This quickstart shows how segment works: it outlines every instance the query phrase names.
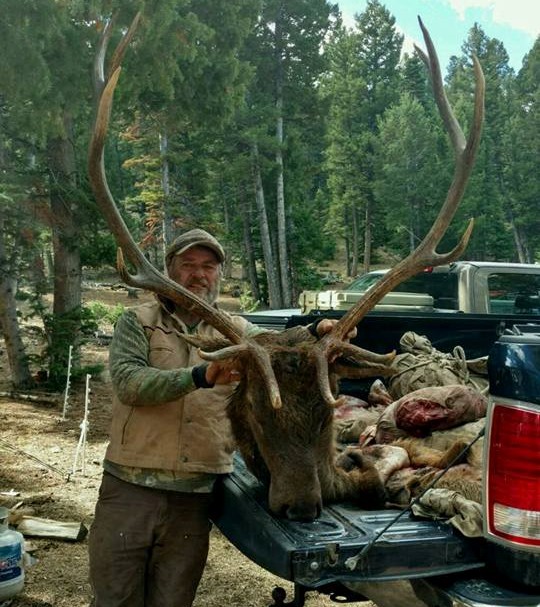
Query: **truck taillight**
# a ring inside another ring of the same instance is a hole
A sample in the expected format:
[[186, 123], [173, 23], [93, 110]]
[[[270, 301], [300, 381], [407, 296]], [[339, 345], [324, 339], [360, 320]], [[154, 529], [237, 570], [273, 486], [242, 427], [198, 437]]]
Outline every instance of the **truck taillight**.
[[540, 413], [538, 409], [492, 401], [492, 410], [488, 427], [488, 442], [486, 450], [487, 474], [485, 480], [486, 532], [493, 538], [508, 544], [516, 544], [533, 549], [540, 546]]

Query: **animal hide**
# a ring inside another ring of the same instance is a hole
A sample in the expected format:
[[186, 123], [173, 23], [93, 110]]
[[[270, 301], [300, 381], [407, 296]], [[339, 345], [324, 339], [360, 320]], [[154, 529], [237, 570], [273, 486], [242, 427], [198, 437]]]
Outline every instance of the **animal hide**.
[[379, 444], [392, 442], [399, 438], [410, 436], [422, 437], [430, 435], [434, 430], [443, 430], [476, 420], [486, 415], [487, 405], [487, 398], [472, 388], [461, 385], [434, 387], [419, 389], [399, 399], [387, 407], [377, 422], [376, 427], [375, 442]]
[[384, 411], [386, 407], [379, 405], [375, 406], [371, 406], [363, 400], [350, 396], [343, 396], [344, 403], [334, 411], [334, 430], [336, 439], [338, 443], [354, 443], [358, 441], [359, 437], [365, 430], [368, 427], [374, 426], [381, 415]]

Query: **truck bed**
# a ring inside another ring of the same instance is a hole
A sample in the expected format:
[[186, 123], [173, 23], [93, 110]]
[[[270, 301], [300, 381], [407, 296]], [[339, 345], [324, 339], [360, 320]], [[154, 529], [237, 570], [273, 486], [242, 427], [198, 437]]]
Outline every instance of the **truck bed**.
[[[353, 343], [374, 352], [383, 353], [399, 348], [399, 342], [404, 332], [413, 331], [429, 338], [433, 346], [442, 352], [450, 352], [457, 346], [463, 347], [467, 358], [471, 359], [487, 355], [494, 342], [505, 330], [516, 324], [537, 323], [538, 315], [482, 314], [466, 314], [455, 312], [434, 313], [418, 312], [405, 315], [397, 312], [378, 312], [372, 311], [365, 316], [357, 326], [358, 334]], [[321, 318], [339, 319], [344, 315], [345, 311], [327, 310], [304, 315], [300, 314], [294, 309], [272, 310], [262, 313], [242, 314], [248, 321], [270, 330], [281, 330], [299, 325], [305, 325]]]
[[[383, 353], [399, 348], [399, 342], [404, 332], [411, 331], [427, 336], [435, 348], [443, 352], [451, 352], [457, 346], [462, 347], [467, 357], [471, 359], [487, 355], [492, 345], [503, 332], [514, 325], [538, 322], [538, 316], [501, 315], [450, 313], [413, 313], [406, 315], [394, 312], [370, 312], [357, 325], [358, 334], [353, 343], [374, 352]], [[321, 317], [340, 319], [345, 312], [339, 311], [326, 311], [302, 316], [291, 315], [287, 320], [287, 327], [309, 323]]]

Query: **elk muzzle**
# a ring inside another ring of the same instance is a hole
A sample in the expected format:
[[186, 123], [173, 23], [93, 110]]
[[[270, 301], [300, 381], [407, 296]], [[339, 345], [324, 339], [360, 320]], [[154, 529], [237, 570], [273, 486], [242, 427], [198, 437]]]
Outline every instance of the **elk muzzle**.
[[298, 521], [311, 522], [320, 516], [322, 508], [322, 499], [321, 488], [316, 468], [300, 473], [296, 470], [290, 475], [282, 471], [276, 476], [272, 475], [269, 490], [269, 507], [273, 514], [292, 520]]

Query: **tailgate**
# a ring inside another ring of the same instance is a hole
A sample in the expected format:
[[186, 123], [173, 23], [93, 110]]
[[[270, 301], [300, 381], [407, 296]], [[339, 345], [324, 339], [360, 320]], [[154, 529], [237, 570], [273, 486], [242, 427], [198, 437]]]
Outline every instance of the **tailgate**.
[[246, 468], [241, 458], [235, 459], [235, 471], [223, 481], [220, 509], [213, 520], [223, 534], [247, 557], [273, 574], [302, 585], [314, 588], [333, 581], [380, 581], [424, 577], [465, 571], [483, 566], [482, 549], [484, 540], [466, 538], [449, 525], [439, 522], [414, 519], [409, 513], [405, 514], [382, 535], [352, 572], [345, 564], [347, 559], [354, 556], [399, 514], [399, 510], [363, 511], [345, 502], [325, 507], [320, 518], [310, 523], [294, 522], [274, 517], [267, 509], [266, 490]]

